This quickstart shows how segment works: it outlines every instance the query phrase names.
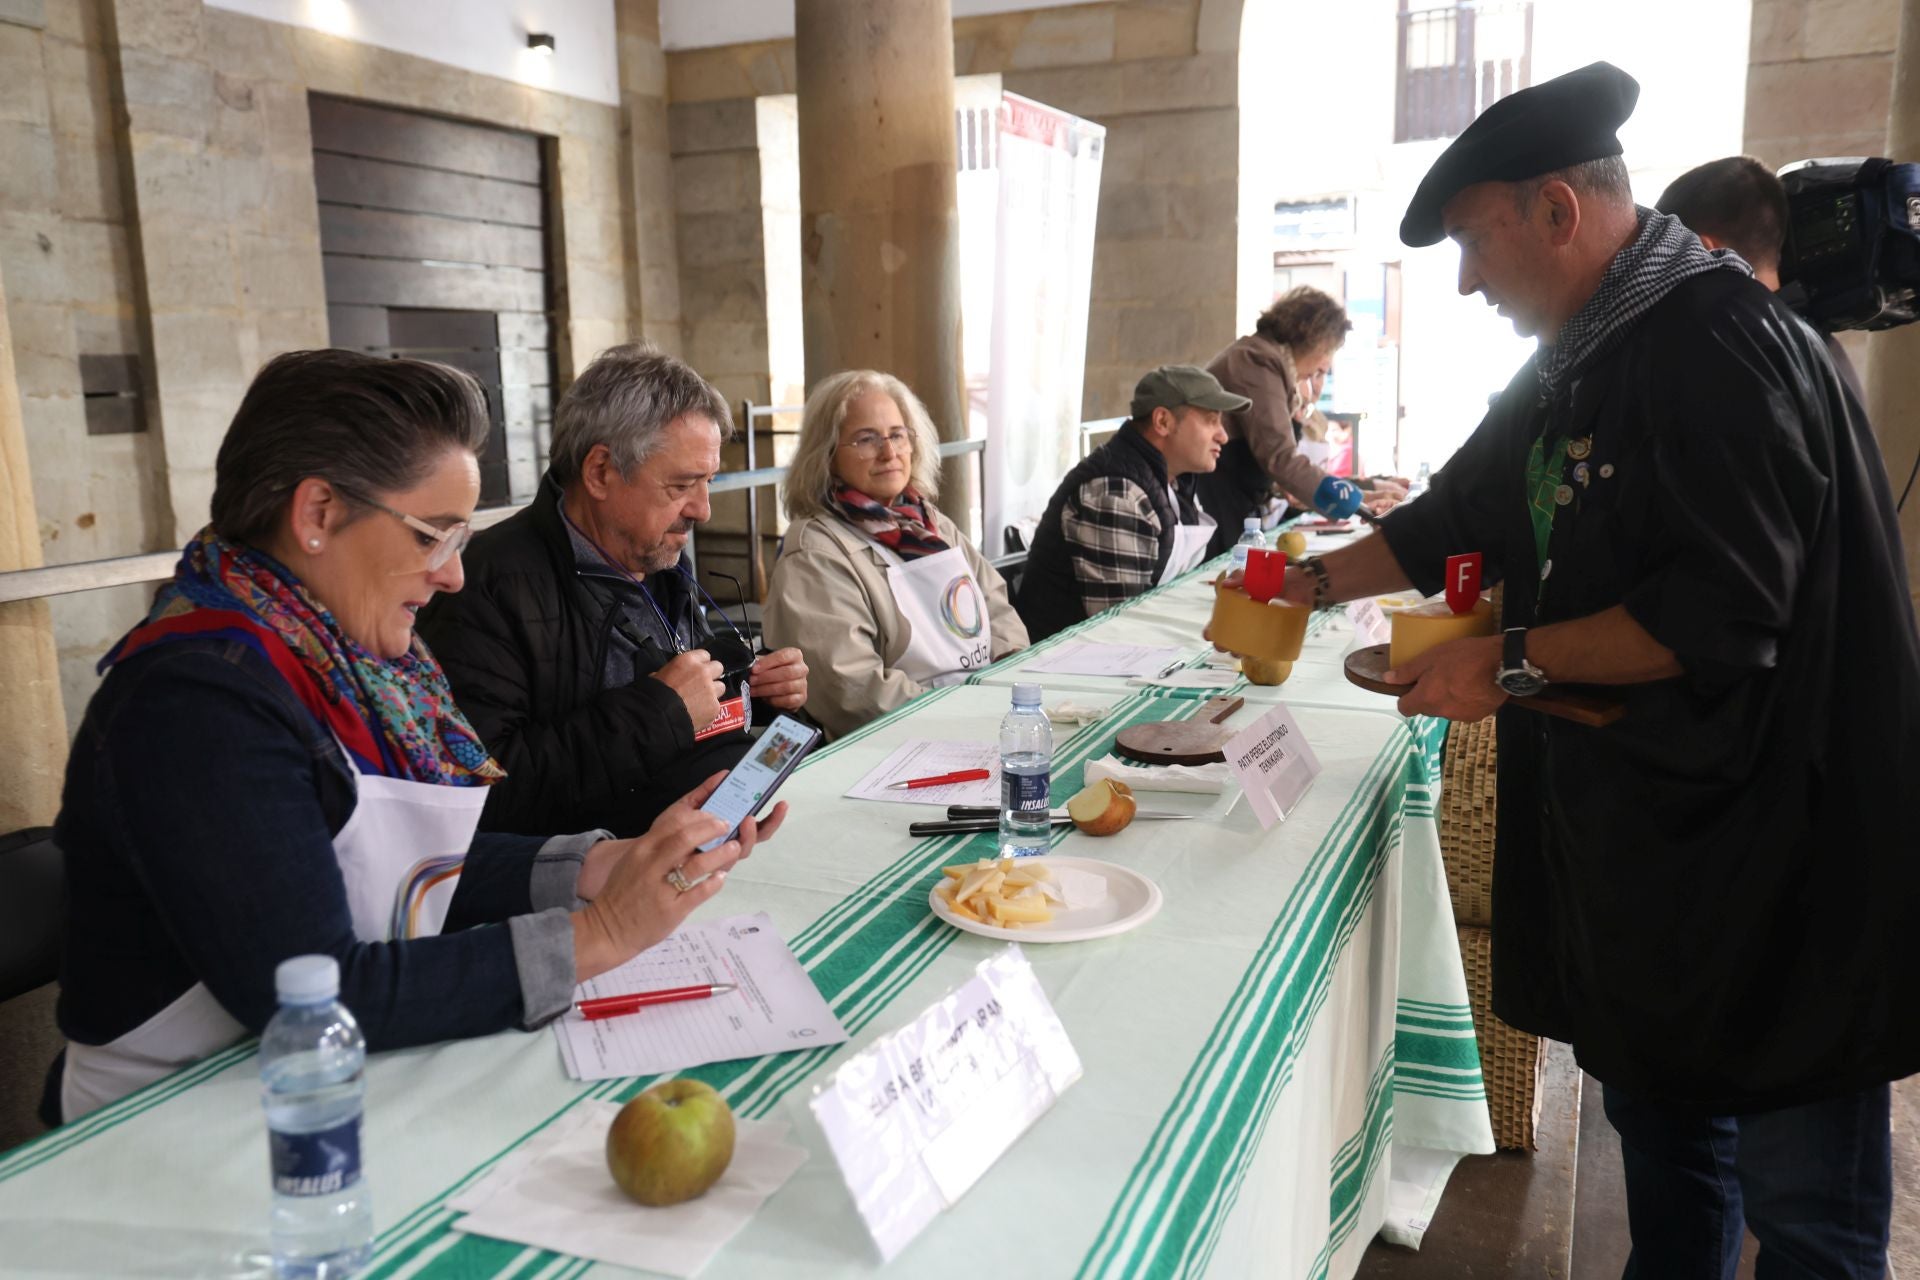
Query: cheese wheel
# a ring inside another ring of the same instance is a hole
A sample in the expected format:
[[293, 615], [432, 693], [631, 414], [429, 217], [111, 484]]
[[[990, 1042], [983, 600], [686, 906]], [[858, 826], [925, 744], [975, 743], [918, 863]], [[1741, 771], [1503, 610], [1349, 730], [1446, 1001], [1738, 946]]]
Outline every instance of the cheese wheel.
[[1411, 608], [1394, 611], [1388, 615], [1391, 631], [1389, 666], [1392, 670], [1437, 645], [1457, 638], [1491, 635], [1497, 630], [1491, 602], [1483, 598], [1475, 601], [1473, 608], [1466, 614], [1455, 614], [1444, 600], [1428, 602]]
[[1263, 603], [1253, 599], [1237, 585], [1227, 585], [1224, 576], [1216, 585], [1216, 596], [1209, 629], [1211, 641], [1227, 651], [1247, 657], [1289, 662], [1299, 658], [1311, 609], [1277, 602]]

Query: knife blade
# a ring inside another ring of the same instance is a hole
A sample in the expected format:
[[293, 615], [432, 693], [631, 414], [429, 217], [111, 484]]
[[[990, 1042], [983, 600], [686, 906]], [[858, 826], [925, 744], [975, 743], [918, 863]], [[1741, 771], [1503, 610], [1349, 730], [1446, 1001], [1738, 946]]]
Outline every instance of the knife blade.
[[[953, 805], [947, 807], [946, 818], [950, 821], [961, 821], [979, 819], [991, 819], [997, 824], [1000, 810], [996, 807], [982, 806]], [[1192, 813], [1136, 809], [1135, 819], [1153, 819], [1176, 820], [1200, 816]], [[1058, 807], [1048, 810], [1054, 823], [1071, 820], [1066, 807]]]

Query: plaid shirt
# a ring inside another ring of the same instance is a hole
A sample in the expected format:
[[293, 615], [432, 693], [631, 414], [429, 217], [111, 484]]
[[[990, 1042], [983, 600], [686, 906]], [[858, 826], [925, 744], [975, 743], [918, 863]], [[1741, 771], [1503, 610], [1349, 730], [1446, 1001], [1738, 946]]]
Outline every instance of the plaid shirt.
[[[1062, 535], [1088, 617], [1152, 588], [1161, 563], [1162, 519], [1150, 495], [1141, 485], [1120, 475], [1098, 477], [1083, 483], [1061, 511]], [[1184, 519], [1193, 499], [1176, 494], [1169, 496], [1176, 518], [1183, 523], [1199, 523]]]

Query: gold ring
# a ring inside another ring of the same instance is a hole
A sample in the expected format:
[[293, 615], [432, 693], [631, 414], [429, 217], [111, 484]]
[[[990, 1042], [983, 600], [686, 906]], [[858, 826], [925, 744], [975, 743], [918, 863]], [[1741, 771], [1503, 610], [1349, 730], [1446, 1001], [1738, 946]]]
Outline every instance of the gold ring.
[[679, 893], [684, 894], [693, 888], [694, 884], [686, 879], [681, 868], [676, 867], [670, 870], [665, 877], [668, 883]]

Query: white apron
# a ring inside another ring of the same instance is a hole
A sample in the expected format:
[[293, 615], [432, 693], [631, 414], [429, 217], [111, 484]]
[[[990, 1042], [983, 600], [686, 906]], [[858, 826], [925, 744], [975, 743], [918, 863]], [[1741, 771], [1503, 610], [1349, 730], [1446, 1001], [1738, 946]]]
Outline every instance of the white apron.
[[[476, 831], [488, 789], [484, 787], [457, 787], [359, 774], [355, 807], [334, 841], [334, 852], [344, 878], [355, 935], [362, 941], [375, 942], [434, 935], [444, 924], [464, 858]], [[101, 1047], [68, 1042], [61, 1091], [62, 1118], [69, 1122], [242, 1039], [247, 1030], [220, 1005], [204, 984], [197, 984], [139, 1026]]]
[[1172, 551], [1164, 568], [1155, 580], [1154, 586], [1163, 585], [1179, 575], [1196, 567], [1206, 559], [1207, 548], [1216, 530], [1216, 524], [1210, 522], [1197, 525], [1178, 524], [1175, 528], [1175, 539]]
[[975, 579], [963, 552], [957, 547], [909, 561], [878, 542], [871, 543], [888, 565], [888, 583], [897, 607], [909, 629], [909, 646], [896, 665], [921, 686], [955, 684], [992, 661], [992, 636], [986, 596]]

